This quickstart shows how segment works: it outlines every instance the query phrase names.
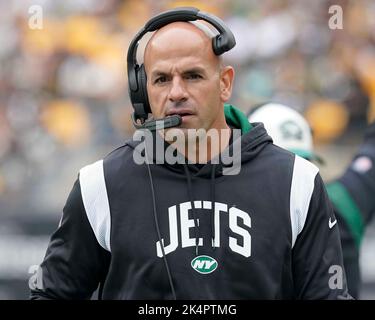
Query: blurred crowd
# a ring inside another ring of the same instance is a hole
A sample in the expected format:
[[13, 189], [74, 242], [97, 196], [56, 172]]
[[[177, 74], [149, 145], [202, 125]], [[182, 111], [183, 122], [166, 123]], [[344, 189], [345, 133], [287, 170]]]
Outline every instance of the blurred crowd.
[[[236, 36], [237, 46], [225, 56], [226, 61], [236, 67], [236, 77], [233, 97], [230, 101], [245, 111], [260, 102], [273, 101], [287, 104], [304, 113], [312, 125], [317, 143], [332, 143], [353, 126], [364, 126], [367, 120], [374, 117], [375, 105], [375, 6], [374, 0], [346, 1], [289, 1], [219, 0], [215, 1], [87, 0], [15, 0], [0, 2], [0, 211], [3, 216], [9, 212], [31, 210], [41, 212], [60, 210], [79, 168], [100, 158], [130, 136], [133, 130], [130, 118], [132, 110], [127, 92], [126, 63], [127, 48], [132, 38], [149, 18], [163, 10], [179, 6], [194, 6], [217, 15], [227, 23]], [[342, 29], [330, 29], [329, 21], [333, 14], [328, 11], [332, 5], [339, 5], [343, 12]], [[42, 29], [34, 28], [36, 13], [38, 8], [42, 8]]]

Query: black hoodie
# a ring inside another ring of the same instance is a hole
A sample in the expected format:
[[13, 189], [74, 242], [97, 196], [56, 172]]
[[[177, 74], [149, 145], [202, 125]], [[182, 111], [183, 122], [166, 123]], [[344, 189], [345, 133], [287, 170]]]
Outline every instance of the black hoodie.
[[43, 287], [31, 291], [31, 299], [89, 299], [100, 283], [100, 296], [104, 299], [326, 299], [347, 298], [345, 273], [342, 267], [342, 258], [339, 234], [334, 215], [317, 168], [309, 162], [273, 145], [262, 124], [249, 124], [245, 115], [230, 105], [225, 105], [226, 122], [232, 127], [242, 129], [240, 174], [224, 176], [225, 165], [209, 163], [202, 166], [187, 164], [161, 164], [139, 165], [134, 162], [133, 153], [139, 143], [131, 140], [101, 160], [82, 169], [64, 208], [62, 220], [58, 229], [52, 236], [41, 270]]

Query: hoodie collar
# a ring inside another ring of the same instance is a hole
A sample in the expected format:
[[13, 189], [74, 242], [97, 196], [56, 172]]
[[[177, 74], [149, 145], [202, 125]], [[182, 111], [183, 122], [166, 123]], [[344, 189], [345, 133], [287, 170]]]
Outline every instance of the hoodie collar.
[[[227, 124], [234, 129], [241, 129], [241, 163], [246, 162], [255, 157], [265, 144], [273, 141], [268, 135], [262, 123], [258, 123], [250, 124], [246, 116], [243, 112], [232, 105], [228, 104], [224, 104], [224, 112]], [[202, 166], [187, 163], [185, 164], [193, 176], [210, 179], [212, 175], [213, 165], [211, 161]], [[169, 164], [164, 162], [162, 165], [177, 173], [185, 174], [185, 170], [182, 164]], [[159, 143], [164, 144], [164, 150], [171, 145], [163, 140], [161, 136], [155, 132], [153, 132], [154, 139], [154, 143]], [[222, 176], [222, 170], [225, 165], [221, 162], [214, 166], [214, 176]], [[134, 148], [141, 142], [137, 141], [131, 140], [125, 143], [132, 148]], [[233, 155], [233, 139], [231, 138], [232, 143], [226, 148], [229, 148], [229, 154]], [[154, 163], [160, 163], [156, 157], [154, 153]], [[181, 157], [186, 160], [182, 154], [178, 153], [178, 157]]]
[[226, 121], [228, 125], [234, 128], [236, 128], [241, 129], [242, 133], [242, 135], [248, 133], [254, 127], [249, 123], [248, 119], [244, 113], [230, 104], [224, 104], [224, 112]]

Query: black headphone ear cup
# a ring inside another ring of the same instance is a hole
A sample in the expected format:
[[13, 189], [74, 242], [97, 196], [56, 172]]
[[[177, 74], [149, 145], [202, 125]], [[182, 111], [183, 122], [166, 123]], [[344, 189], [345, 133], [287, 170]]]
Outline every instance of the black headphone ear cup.
[[142, 100], [144, 104], [145, 113], [151, 113], [151, 109], [149, 103], [148, 95], [147, 90], [147, 76], [145, 70], [144, 65], [142, 64], [139, 69], [138, 74], [138, 78], [139, 90], [142, 97]]

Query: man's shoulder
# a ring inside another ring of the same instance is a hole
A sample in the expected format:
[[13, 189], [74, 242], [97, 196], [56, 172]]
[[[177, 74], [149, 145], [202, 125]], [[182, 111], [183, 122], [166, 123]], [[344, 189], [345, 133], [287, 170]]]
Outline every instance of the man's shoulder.
[[288, 163], [292, 165], [294, 163], [295, 159], [295, 154], [272, 143], [268, 143], [262, 151], [260, 155], [263, 157], [268, 158], [274, 163], [278, 163], [279, 165], [282, 163]]
[[118, 160], [119, 158], [122, 159], [125, 157], [128, 157], [132, 155], [133, 149], [130, 144], [131, 140], [127, 140], [129, 141], [126, 141], [121, 145], [116, 148], [110, 152], [104, 157], [103, 161], [108, 162], [112, 162]]
[[301, 169], [302, 172], [310, 172], [314, 174], [315, 175], [319, 173], [319, 169], [315, 164], [310, 161], [303, 158], [295, 154], [294, 167], [298, 167], [297, 166]]
[[272, 167], [274, 173], [278, 171], [283, 172], [287, 171], [294, 175], [299, 175], [303, 177], [307, 175], [314, 179], [317, 174], [319, 174], [319, 169], [316, 165], [309, 161], [289, 151], [271, 143], [266, 146], [262, 152], [259, 161], [268, 165]]
[[132, 158], [132, 154], [133, 150], [128, 143], [126, 140], [123, 144], [117, 147], [111, 151], [101, 159], [95, 161], [87, 164], [80, 169], [80, 173], [85, 170], [94, 170], [94, 168], [98, 168], [99, 169], [103, 167], [114, 166], [122, 164], [122, 165]]
[[292, 152], [282, 148], [274, 144], [269, 144], [268, 149], [268, 150], [272, 156], [273, 155], [276, 159], [284, 159], [288, 161], [290, 161], [303, 167], [307, 169], [308, 170], [319, 171], [318, 167], [315, 164], [308, 160]]

